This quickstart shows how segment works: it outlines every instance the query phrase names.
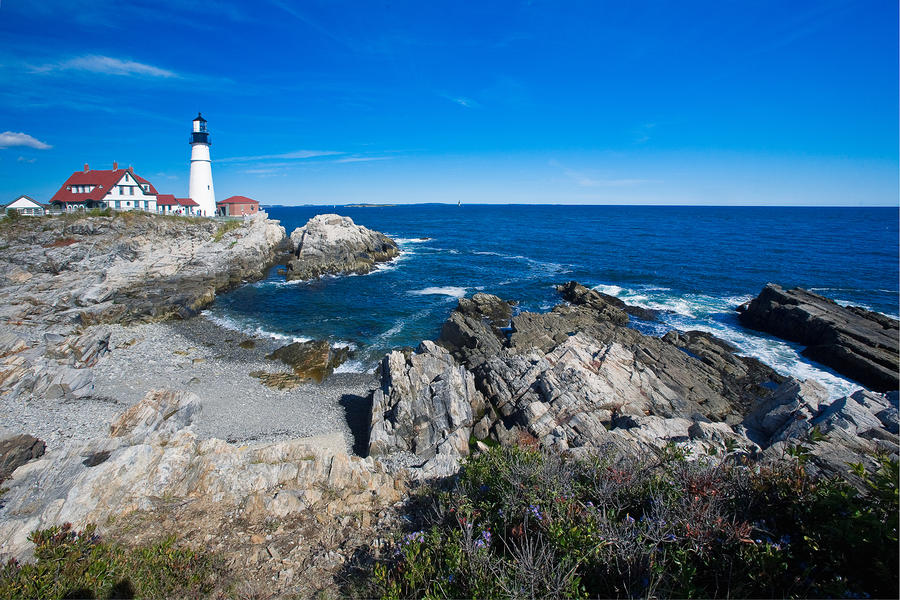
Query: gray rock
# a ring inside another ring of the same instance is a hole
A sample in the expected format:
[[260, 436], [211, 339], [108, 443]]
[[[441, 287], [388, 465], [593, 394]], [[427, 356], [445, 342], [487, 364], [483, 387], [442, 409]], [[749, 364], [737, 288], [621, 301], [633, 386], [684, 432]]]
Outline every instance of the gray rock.
[[198, 399], [193, 393], [155, 390], [121, 416], [113, 425], [109, 436], [97, 438], [83, 445], [52, 451], [19, 467], [5, 484], [9, 488], [0, 507], [0, 559], [28, 559], [33, 545], [27, 540], [31, 531], [70, 521], [78, 530], [90, 522], [106, 527], [114, 517], [122, 518], [135, 511], [145, 511], [152, 520], [154, 512], [174, 503], [183, 508], [179, 514], [179, 527], [196, 529], [213, 521], [217, 528], [233, 527], [231, 520], [235, 514], [261, 519], [271, 514], [292, 515], [310, 509], [309, 520], [319, 513], [346, 514], [394, 503], [405, 490], [404, 475], [388, 475], [381, 465], [303, 440], [236, 446], [217, 439], [199, 440], [190, 425], [199, 408]]
[[376, 456], [402, 451], [412, 452], [422, 461], [422, 471], [429, 476], [445, 476], [456, 472], [460, 458], [468, 454], [468, 444], [472, 431], [474, 413], [483, 408], [483, 401], [475, 388], [473, 376], [455, 361], [447, 351], [432, 342], [424, 341], [417, 352], [408, 356], [396, 351], [389, 354], [382, 361], [382, 387], [373, 392], [369, 446], [369, 455]]
[[44, 442], [30, 435], [20, 434], [0, 440], [0, 484], [6, 479], [20, 466], [43, 455], [46, 448]]
[[858, 307], [844, 307], [829, 299], [800, 288], [785, 290], [776, 284], [768, 283], [757, 298], [738, 308], [742, 324], [808, 346], [802, 354], [824, 364], [874, 390], [882, 392], [895, 391], [900, 387], [900, 323], [895, 319]]
[[351, 218], [333, 214], [315, 216], [303, 226], [294, 230], [290, 237], [294, 247], [293, 257], [287, 265], [285, 275], [288, 280], [305, 279], [312, 279], [325, 274], [364, 274], [374, 270], [377, 263], [388, 261], [399, 255], [399, 249], [396, 243], [385, 235], [354, 224]]

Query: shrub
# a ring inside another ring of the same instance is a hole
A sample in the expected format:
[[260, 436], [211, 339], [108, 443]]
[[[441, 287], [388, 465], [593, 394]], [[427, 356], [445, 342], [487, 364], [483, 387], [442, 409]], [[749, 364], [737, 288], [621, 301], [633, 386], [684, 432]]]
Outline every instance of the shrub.
[[753, 467], [702, 460], [690, 461], [674, 450], [648, 460], [609, 452], [601, 458], [578, 459], [522, 448], [494, 448], [468, 460], [451, 490], [425, 489], [414, 503], [415, 530], [397, 534], [393, 557], [375, 567], [375, 584], [383, 598], [524, 597], [718, 597], [897, 596], [897, 462], [881, 458], [879, 472], [864, 476], [869, 493], [861, 494], [842, 480], [814, 481], [794, 465]]
[[214, 556], [175, 546], [174, 537], [152, 545], [130, 548], [101, 541], [92, 525], [79, 532], [67, 524], [33, 532], [29, 539], [35, 544], [35, 564], [20, 564], [13, 560], [0, 567], [0, 598], [34, 598], [95, 597], [99, 598], [124, 597], [158, 598], [197, 597], [211, 594], [216, 587], [215, 579], [221, 570], [220, 561]]
[[214, 237], [214, 241], [218, 242], [229, 232], [236, 229], [241, 227], [243, 223], [241, 220], [229, 220], [219, 226], [217, 231]]

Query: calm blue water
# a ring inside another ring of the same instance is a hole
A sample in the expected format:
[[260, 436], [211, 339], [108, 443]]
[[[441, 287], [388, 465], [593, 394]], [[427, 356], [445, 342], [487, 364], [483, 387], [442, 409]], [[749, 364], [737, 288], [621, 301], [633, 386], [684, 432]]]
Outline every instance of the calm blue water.
[[898, 310], [898, 209], [892, 208], [635, 207], [595, 206], [474, 205], [470, 206], [422, 205], [373, 208], [269, 207], [270, 218], [279, 219], [289, 233], [316, 214], [336, 212], [397, 239], [403, 251], [401, 258], [367, 276], [329, 277], [310, 282], [287, 283], [272, 270], [268, 278], [219, 297], [207, 314], [219, 323], [249, 333], [289, 338], [323, 338], [355, 348], [356, 358], [345, 369], [369, 370], [392, 347], [417, 345], [420, 340], [435, 338], [459, 297], [481, 291], [520, 301], [523, 310], [545, 311], [560, 301], [552, 286], [573, 279], [619, 297], [629, 303], [665, 310], [660, 324], [637, 324], [643, 331], [660, 335], [669, 328], [709, 330], [785, 373], [821, 379], [836, 394], [858, 387], [799, 357], [796, 347], [740, 328], [733, 308], [757, 294], [766, 282], [805, 287], [845, 303], [861, 305], [896, 317]]

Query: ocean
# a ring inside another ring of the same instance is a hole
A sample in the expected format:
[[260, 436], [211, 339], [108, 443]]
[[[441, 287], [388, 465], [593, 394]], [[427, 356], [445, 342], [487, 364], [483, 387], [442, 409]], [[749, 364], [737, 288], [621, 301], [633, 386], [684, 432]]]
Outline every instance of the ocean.
[[661, 335], [670, 329], [708, 331], [734, 344], [743, 355], [757, 357], [783, 374], [820, 380], [835, 398], [861, 387], [798, 354], [803, 348], [739, 326], [735, 307], [757, 295], [767, 282], [804, 287], [842, 303], [857, 305], [898, 317], [898, 208], [692, 207], [515, 205], [425, 205], [372, 207], [270, 207], [265, 210], [290, 232], [316, 214], [339, 213], [397, 240], [402, 256], [365, 276], [324, 277], [310, 282], [286, 282], [273, 268], [266, 278], [220, 296], [204, 314], [219, 324], [247, 334], [289, 340], [328, 339], [334, 345], [350, 346], [354, 356], [338, 370], [370, 371], [390, 348], [417, 345], [422, 339], [434, 339], [459, 298], [481, 291], [518, 301], [520, 310], [545, 311], [561, 301], [553, 286], [573, 279], [635, 305], [662, 310], [658, 323], [634, 321], [633, 326], [648, 334]]

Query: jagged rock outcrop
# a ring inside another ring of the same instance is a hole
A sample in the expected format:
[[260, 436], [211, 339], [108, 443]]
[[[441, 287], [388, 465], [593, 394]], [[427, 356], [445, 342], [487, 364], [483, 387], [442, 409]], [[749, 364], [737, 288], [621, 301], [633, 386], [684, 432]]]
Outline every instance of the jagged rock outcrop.
[[[629, 318], [623, 306], [574, 282], [558, 288], [569, 303], [542, 314], [524, 312], [512, 315], [512, 305], [485, 293], [461, 301], [444, 326], [437, 346], [425, 341], [416, 354], [391, 353], [382, 364], [383, 387], [373, 398], [371, 452], [379, 455], [406, 449], [425, 459], [420, 476], [453, 474], [465, 452], [462, 441], [469, 437], [507, 444], [534, 443], [549, 449], [579, 453], [605, 452], [611, 446], [640, 453], [653, 452], [672, 442], [698, 455], [743, 455], [778, 459], [790, 444], [814, 445], [813, 468], [827, 474], [846, 474], [847, 462], [872, 462], [868, 455], [876, 450], [897, 457], [897, 397], [861, 392], [831, 402], [825, 389], [815, 382], [785, 378], [755, 359], [738, 356], [735, 348], [707, 333], [671, 331], [657, 339], [624, 326]], [[827, 436], [822, 441], [812, 434], [813, 428]]]
[[377, 263], [388, 261], [399, 255], [399, 248], [395, 242], [383, 234], [355, 224], [350, 218], [334, 214], [316, 215], [303, 226], [294, 230], [290, 237], [294, 247], [293, 257], [286, 265], [285, 275], [287, 280], [312, 279], [325, 274], [366, 274], [374, 269]]
[[858, 307], [844, 307], [827, 298], [799, 288], [785, 290], [769, 282], [757, 297], [739, 308], [741, 324], [808, 346], [801, 354], [824, 364], [874, 390], [883, 392], [899, 390], [900, 384], [900, 355], [897, 350], [900, 343], [900, 323], [895, 319]]
[[458, 468], [459, 459], [468, 454], [468, 445], [474, 421], [485, 409], [485, 404], [475, 386], [472, 374], [455, 362], [448, 352], [430, 341], [423, 341], [415, 353], [406, 355], [398, 351], [391, 352], [381, 361], [382, 387], [373, 392], [369, 452], [372, 457], [400, 451], [413, 453], [421, 462], [415, 473], [427, 477], [440, 477], [453, 474]]
[[[757, 444], [733, 429], [752, 408], [770, 396], [786, 379], [756, 360], [738, 357], [730, 345], [702, 332], [671, 333], [661, 339], [647, 336], [625, 326], [629, 317], [621, 306], [576, 283], [560, 287], [570, 304], [558, 306], [548, 313], [513, 313], [511, 304], [489, 294], [477, 294], [471, 299], [463, 299], [443, 327], [437, 345], [424, 342], [417, 353], [407, 357], [397, 351], [385, 358], [382, 367], [383, 388], [373, 398], [370, 450], [375, 455], [405, 449], [424, 459], [427, 472], [436, 457], [442, 461], [441, 474], [453, 473], [465, 451], [462, 441], [470, 437], [510, 444], [530, 439], [545, 447], [573, 451], [596, 450], [610, 444], [631, 448], [658, 448], [673, 441], [698, 448], [736, 448], [751, 454], [759, 450]], [[456, 384], [444, 392], [451, 373]]]
[[263, 276], [274, 261], [276, 249], [285, 237], [284, 228], [261, 213], [232, 228], [207, 219], [168, 218], [157, 215], [134, 213], [112, 217], [86, 217], [73, 221], [68, 217], [34, 220], [24, 219], [1, 230], [0, 242], [16, 251], [0, 255], [0, 321], [67, 325], [139, 321], [192, 316], [212, 300], [217, 292]]
[[22, 397], [39, 396], [51, 399], [76, 399], [90, 395], [93, 389], [93, 374], [90, 368], [109, 351], [110, 332], [105, 327], [96, 327], [82, 333], [77, 330], [70, 335], [48, 332], [43, 334], [39, 340], [32, 344], [10, 332], [0, 335], [0, 393], [15, 399]]
[[[188, 508], [178, 522], [182, 532], [195, 527], [209, 527], [212, 520], [221, 520], [223, 527], [239, 512], [243, 519], [273, 517], [282, 518], [309, 509], [330, 513], [350, 513], [397, 501], [404, 489], [403, 479], [387, 474], [381, 466], [372, 461], [321, 448], [316, 443], [299, 440], [239, 447], [217, 439], [199, 440], [189, 425], [200, 408], [198, 398], [190, 392], [160, 390], [149, 393], [144, 400], [121, 415], [112, 425], [108, 436], [98, 438], [81, 447], [53, 451], [18, 468], [4, 485], [9, 486], [0, 509], [0, 557], [27, 557], [31, 544], [26, 540], [31, 531], [68, 521], [81, 528], [89, 521], [103, 526], [137, 511], [148, 512], [152, 523], [156, 512], [175, 506]], [[190, 518], [203, 521], [195, 525]]]

